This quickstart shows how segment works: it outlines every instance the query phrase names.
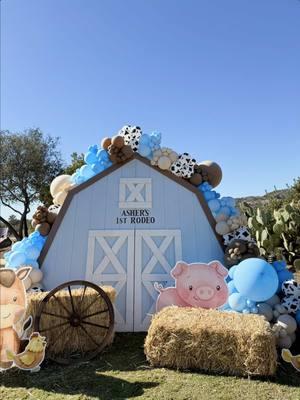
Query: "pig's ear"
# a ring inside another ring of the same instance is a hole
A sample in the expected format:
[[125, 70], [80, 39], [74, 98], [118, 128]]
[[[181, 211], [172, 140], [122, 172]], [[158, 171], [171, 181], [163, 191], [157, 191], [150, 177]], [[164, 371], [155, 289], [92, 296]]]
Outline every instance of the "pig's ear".
[[180, 261], [176, 263], [175, 267], [171, 270], [171, 274], [175, 279], [179, 276], [185, 271], [187, 270], [188, 266], [189, 265], [182, 261]]
[[228, 270], [218, 261], [213, 261], [208, 264], [208, 265], [216, 270], [217, 273], [225, 278], [228, 274]]
[[32, 267], [22, 267], [24, 268], [20, 268], [16, 273], [16, 276], [21, 280], [23, 280], [27, 278], [32, 269]]

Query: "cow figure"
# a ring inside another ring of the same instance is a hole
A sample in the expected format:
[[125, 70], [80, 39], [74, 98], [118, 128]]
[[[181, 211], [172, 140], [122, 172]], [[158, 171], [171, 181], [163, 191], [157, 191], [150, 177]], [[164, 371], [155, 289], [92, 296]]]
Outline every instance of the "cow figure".
[[31, 323], [31, 317], [25, 322], [20, 332], [18, 333], [17, 324], [23, 323], [22, 322], [26, 312], [27, 304], [26, 292], [23, 281], [27, 278], [31, 270], [31, 267], [23, 267], [16, 271], [9, 268], [4, 268], [0, 269], [0, 369], [7, 369], [12, 366], [13, 362], [7, 358], [6, 350], [9, 349], [17, 354], [20, 349], [20, 341], [26, 325], [26, 330], [29, 328], [28, 324], [29, 320]]

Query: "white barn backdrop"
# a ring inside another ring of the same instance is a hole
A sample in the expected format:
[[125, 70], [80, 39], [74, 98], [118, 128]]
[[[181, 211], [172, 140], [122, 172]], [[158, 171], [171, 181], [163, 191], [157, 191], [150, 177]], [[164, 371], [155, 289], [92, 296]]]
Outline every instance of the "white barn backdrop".
[[[113, 285], [117, 291], [116, 308], [116, 331], [146, 331], [149, 325], [151, 316], [155, 310], [155, 302], [158, 294], [153, 287], [154, 282], [160, 282], [164, 285], [173, 283], [169, 274], [176, 261], [182, 259], [187, 262], [208, 262], [214, 259], [223, 260], [223, 249], [195, 193], [136, 157], [134, 159], [73, 194], [70, 204], [63, 204], [67, 209], [53, 237], [42, 255], [42, 266], [45, 288], [49, 290], [68, 280], [85, 279], [97, 284]], [[132, 213], [142, 213], [147, 220], [144, 224], [138, 217], [124, 216]]]

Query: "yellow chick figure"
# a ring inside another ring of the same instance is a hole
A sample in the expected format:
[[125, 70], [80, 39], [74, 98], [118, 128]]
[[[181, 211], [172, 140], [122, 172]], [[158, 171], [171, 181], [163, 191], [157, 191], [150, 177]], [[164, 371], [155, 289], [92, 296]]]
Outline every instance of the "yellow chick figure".
[[40, 365], [43, 361], [45, 356], [45, 351], [47, 343], [46, 342], [46, 338], [42, 336], [39, 333], [35, 332], [30, 335], [29, 342], [22, 353], [16, 354], [9, 350], [6, 351], [8, 359], [12, 360], [16, 366], [20, 369], [25, 370], [37, 371], [40, 369]]
[[292, 364], [295, 369], [300, 372], [300, 354], [295, 356], [294, 357], [288, 349], [282, 349], [281, 354], [282, 357], [284, 361], [285, 361]]

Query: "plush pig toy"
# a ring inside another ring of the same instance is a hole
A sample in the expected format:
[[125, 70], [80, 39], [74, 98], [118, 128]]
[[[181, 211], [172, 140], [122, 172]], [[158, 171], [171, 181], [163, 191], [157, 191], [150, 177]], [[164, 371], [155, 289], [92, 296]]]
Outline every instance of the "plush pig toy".
[[188, 264], [180, 260], [171, 271], [171, 275], [175, 278], [175, 287], [164, 288], [156, 283], [154, 285], [159, 294], [156, 305], [157, 312], [163, 308], [172, 305], [184, 307], [199, 307], [208, 309], [220, 307], [226, 303], [229, 294], [227, 285], [225, 279], [228, 274], [227, 269], [218, 261], [213, 261], [208, 264], [198, 263]]

